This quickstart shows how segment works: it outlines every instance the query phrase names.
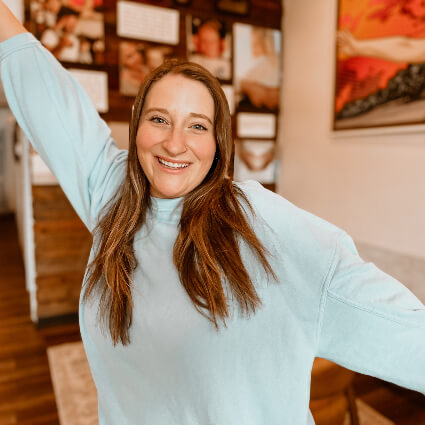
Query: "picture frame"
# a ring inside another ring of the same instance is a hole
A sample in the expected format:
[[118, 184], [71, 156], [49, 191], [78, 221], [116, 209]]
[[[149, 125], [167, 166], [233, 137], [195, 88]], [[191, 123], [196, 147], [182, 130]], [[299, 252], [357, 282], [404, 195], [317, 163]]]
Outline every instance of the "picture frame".
[[275, 140], [247, 139], [237, 139], [235, 145], [234, 174], [235, 181], [256, 180], [264, 184], [275, 184], [277, 179], [278, 162], [276, 158], [276, 144]]
[[425, 47], [425, 6], [421, 3], [400, 8], [396, 2], [388, 3], [378, 2], [338, 0], [338, 17], [336, 27], [336, 41], [334, 98], [333, 131], [375, 129], [398, 126], [406, 126], [425, 123], [425, 55], [415, 54], [421, 44]]
[[177, 52], [175, 47], [161, 44], [144, 41], [130, 40], [121, 40], [119, 43], [119, 92], [121, 95], [135, 97], [142, 83], [149, 74], [153, 70], [167, 60], [177, 56]]
[[173, 0], [175, 5], [180, 6], [187, 6], [191, 5], [192, 1], [193, 0]]
[[250, 0], [215, 0], [215, 4], [216, 8], [219, 12], [223, 12], [232, 14], [236, 15], [245, 16], [249, 14], [250, 10]]
[[235, 100], [238, 110], [249, 112], [275, 113], [279, 111], [280, 98], [280, 90], [282, 74], [281, 57], [282, 46], [281, 31], [276, 29], [240, 23], [234, 23], [233, 28], [233, 38], [234, 42], [233, 57], [234, 70], [233, 75], [233, 82], [235, 89]]
[[29, 27], [31, 31], [52, 54], [61, 62], [89, 65], [104, 65], [105, 39], [103, 4], [103, 0], [84, 0], [80, 1], [74, 0], [29, 0]]
[[199, 64], [205, 68], [221, 81], [229, 81], [232, 77], [232, 36], [230, 28], [224, 20], [213, 18], [202, 18], [198, 16], [186, 15], [186, 25], [187, 41], [186, 43], [188, 60]]

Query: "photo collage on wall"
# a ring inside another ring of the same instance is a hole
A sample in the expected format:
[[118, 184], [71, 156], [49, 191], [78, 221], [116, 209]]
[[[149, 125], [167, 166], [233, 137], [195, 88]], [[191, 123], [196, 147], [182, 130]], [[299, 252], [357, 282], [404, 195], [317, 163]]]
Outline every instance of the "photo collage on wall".
[[[30, 16], [29, 27], [32, 32], [49, 51], [60, 61], [68, 65], [69, 70], [84, 88], [99, 112], [107, 112], [109, 108], [108, 101], [108, 72], [87, 69], [87, 65], [98, 67], [104, 65], [105, 55], [105, 39], [103, 5], [103, 0], [31, 0], [29, 4], [30, 10]], [[74, 68], [83, 65], [85, 69]]]
[[178, 26], [179, 22], [179, 13], [174, 10], [126, 1], [118, 1], [117, 34], [120, 38], [119, 45], [119, 94], [127, 96], [135, 97], [141, 85], [146, 78], [148, 74], [167, 60], [178, 56], [176, 46], [179, 42]]
[[[113, 79], [114, 102], [121, 98], [127, 106], [137, 94], [141, 85], [151, 71], [167, 60], [174, 58], [186, 59], [201, 65], [218, 78], [228, 101], [234, 124], [235, 149], [234, 180], [254, 179], [273, 187], [277, 176], [276, 143], [281, 77], [281, 30], [268, 28], [237, 22], [239, 16], [246, 17], [250, 9], [250, 0], [215, 0], [215, 13], [210, 16], [192, 6], [195, 1], [175, 1], [176, 9], [139, 1], [117, 0], [113, 15], [116, 26], [115, 35], [107, 35], [113, 39], [113, 50], [105, 51], [105, 35], [104, 12], [107, 8], [111, 17], [111, 5], [103, 5], [103, 0], [30, 0], [30, 23], [32, 32], [55, 56], [68, 67], [87, 91], [101, 113], [108, 113], [108, 77]], [[116, 54], [117, 58], [112, 60], [117, 69], [111, 73], [111, 54]]]
[[281, 74], [281, 32], [277, 30], [236, 23], [234, 27], [234, 72], [235, 104], [239, 111], [237, 119], [237, 133], [234, 174], [236, 180], [254, 179], [264, 184], [273, 185], [276, 181], [278, 170], [278, 162], [276, 158], [276, 146], [277, 122], [275, 114], [279, 109]]

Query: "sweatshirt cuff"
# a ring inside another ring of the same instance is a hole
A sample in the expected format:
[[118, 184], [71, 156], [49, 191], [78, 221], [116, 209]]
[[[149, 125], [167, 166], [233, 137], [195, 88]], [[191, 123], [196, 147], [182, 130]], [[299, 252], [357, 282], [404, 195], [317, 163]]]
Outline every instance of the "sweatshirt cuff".
[[26, 33], [21, 33], [10, 38], [0, 43], [0, 61], [2, 61], [6, 56], [15, 51], [31, 46], [35, 44], [40, 44], [38, 40], [29, 32], [24, 32]]

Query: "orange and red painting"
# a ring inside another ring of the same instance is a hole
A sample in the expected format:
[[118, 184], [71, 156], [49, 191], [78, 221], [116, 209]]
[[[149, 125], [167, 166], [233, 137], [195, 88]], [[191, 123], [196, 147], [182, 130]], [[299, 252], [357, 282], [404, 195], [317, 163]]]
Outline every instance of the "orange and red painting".
[[335, 93], [335, 114], [334, 129], [364, 128], [419, 123], [425, 123], [425, 0], [339, 0], [337, 42], [337, 63]]

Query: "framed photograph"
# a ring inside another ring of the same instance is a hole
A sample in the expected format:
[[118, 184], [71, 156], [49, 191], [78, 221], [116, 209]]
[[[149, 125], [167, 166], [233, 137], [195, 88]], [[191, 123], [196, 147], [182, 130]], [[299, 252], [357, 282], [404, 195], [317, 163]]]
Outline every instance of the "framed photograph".
[[236, 142], [234, 168], [234, 178], [236, 181], [251, 180], [255, 180], [265, 184], [272, 184], [276, 182], [277, 166], [276, 153], [276, 145], [274, 140], [237, 140]]
[[108, 72], [91, 70], [75, 69], [70, 68], [69, 71], [85, 90], [95, 106], [98, 112], [105, 113], [109, 111], [108, 96]]
[[247, 110], [277, 111], [279, 108], [281, 73], [281, 32], [278, 30], [237, 23], [233, 27], [234, 45], [234, 78], [236, 105]]
[[249, 11], [250, 4], [249, 0], [215, 0], [216, 7], [218, 11], [223, 12], [239, 15], [247, 15]]
[[231, 115], [233, 115], [235, 110], [234, 101], [234, 89], [232, 85], [229, 85], [225, 84], [227, 85], [222, 85], [222, 88], [227, 100], [229, 107], [229, 108]]
[[399, 1], [385, 2], [338, 0], [338, 9], [336, 71], [334, 112], [334, 130], [353, 129], [425, 123], [425, 3], [409, 1], [403, 3]]
[[103, 0], [30, 0], [30, 27], [32, 32], [55, 57], [61, 61], [88, 64], [103, 64], [104, 60], [105, 41], [104, 34], [104, 17], [102, 11]]
[[241, 112], [237, 114], [236, 121], [237, 133], [238, 137], [243, 138], [274, 138], [276, 135], [276, 131], [277, 123], [275, 114], [252, 113]]
[[143, 4], [131, 1], [121, 0], [117, 2], [117, 34], [122, 37], [132, 38], [166, 44], [175, 45], [179, 44], [179, 11], [174, 9]]
[[231, 79], [231, 35], [225, 22], [213, 18], [203, 19], [188, 15], [187, 18], [187, 52], [188, 60], [199, 64], [209, 71], [220, 80], [227, 80]]
[[175, 48], [146, 42], [128, 41], [122, 41], [119, 45], [119, 92], [124, 95], [131, 96], [136, 96], [140, 86], [150, 72], [162, 64], [166, 60], [176, 56]]

